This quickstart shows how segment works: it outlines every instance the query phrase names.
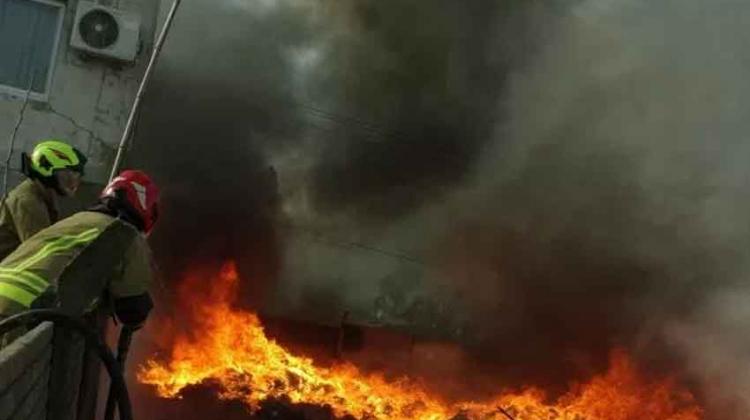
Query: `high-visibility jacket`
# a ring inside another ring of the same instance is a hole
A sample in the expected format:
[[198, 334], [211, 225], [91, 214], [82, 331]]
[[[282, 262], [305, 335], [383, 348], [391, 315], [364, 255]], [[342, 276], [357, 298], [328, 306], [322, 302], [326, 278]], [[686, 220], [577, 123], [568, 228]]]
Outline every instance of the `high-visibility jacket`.
[[41, 230], [48, 227], [57, 221], [58, 213], [54, 197], [45, 191], [43, 186], [31, 179], [27, 179], [9, 193], [0, 211], [0, 260], [4, 259], [23, 242]]
[[100, 303], [108, 298], [117, 299], [147, 294], [153, 275], [149, 249], [145, 237], [131, 225], [119, 219], [104, 213], [84, 211], [63, 220], [41, 231], [23, 243], [0, 264], [0, 317], [7, 316], [32, 308], [55, 307], [70, 315], [81, 315], [92, 310]]

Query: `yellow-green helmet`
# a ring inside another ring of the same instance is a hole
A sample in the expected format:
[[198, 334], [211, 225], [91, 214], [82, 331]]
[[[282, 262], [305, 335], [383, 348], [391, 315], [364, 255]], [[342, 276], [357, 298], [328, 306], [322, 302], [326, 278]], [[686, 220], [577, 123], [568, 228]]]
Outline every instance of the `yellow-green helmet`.
[[43, 141], [36, 145], [29, 159], [30, 169], [43, 177], [51, 177], [56, 170], [69, 169], [76, 171], [83, 174], [87, 159], [80, 151], [68, 144], [59, 140], [52, 139]]

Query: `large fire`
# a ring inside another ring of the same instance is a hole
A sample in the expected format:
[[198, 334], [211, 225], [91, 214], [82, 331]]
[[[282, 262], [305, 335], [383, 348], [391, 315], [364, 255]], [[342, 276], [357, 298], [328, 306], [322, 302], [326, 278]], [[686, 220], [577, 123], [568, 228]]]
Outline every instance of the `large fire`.
[[[500, 392], [496, 398], [484, 401], [450, 402], [429, 392], [416, 381], [408, 379], [389, 381], [382, 376], [363, 373], [351, 364], [343, 363], [330, 367], [317, 366], [311, 359], [295, 355], [267, 337], [257, 315], [231, 307], [240, 282], [234, 264], [227, 264], [218, 276], [212, 280], [210, 292], [202, 295], [199, 302], [193, 301], [189, 305], [198, 334], [191, 338], [177, 336], [168, 361], [149, 361], [139, 369], [138, 378], [141, 382], [155, 386], [160, 397], [178, 398], [182, 390], [189, 386], [204, 383], [215, 383], [220, 390], [219, 398], [243, 401], [251, 410], [256, 410], [264, 400], [271, 398], [287, 399], [293, 403], [306, 403], [330, 407], [337, 416], [351, 415], [357, 418], [384, 419], [449, 419], [461, 414], [471, 419], [562, 420], [623, 420], [642, 419], [665, 420], [697, 420], [703, 417], [702, 411], [688, 391], [680, 390], [671, 378], [653, 382], [643, 379], [634, 363], [621, 351], [614, 352], [608, 372], [585, 383], [573, 386], [571, 392], [551, 402], [542, 391], [532, 388], [519, 392]], [[188, 278], [187, 285], [197, 285], [201, 278]]]

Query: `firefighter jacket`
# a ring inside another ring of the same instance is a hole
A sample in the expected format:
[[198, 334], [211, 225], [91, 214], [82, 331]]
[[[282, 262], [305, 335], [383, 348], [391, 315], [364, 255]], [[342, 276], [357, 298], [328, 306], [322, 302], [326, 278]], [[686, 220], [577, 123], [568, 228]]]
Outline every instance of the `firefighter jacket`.
[[130, 224], [108, 214], [84, 210], [41, 231], [23, 243], [0, 264], [0, 317], [8, 316], [30, 308], [54, 307], [70, 315], [82, 315], [92, 310], [102, 303], [124, 298], [143, 296], [148, 297], [148, 290], [153, 276], [149, 248], [144, 236]]
[[6, 257], [23, 242], [41, 230], [48, 227], [57, 221], [58, 213], [54, 197], [46, 192], [43, 187], [31, 179], [27, 179], [9, 193], [0, 211], [0, 261]]

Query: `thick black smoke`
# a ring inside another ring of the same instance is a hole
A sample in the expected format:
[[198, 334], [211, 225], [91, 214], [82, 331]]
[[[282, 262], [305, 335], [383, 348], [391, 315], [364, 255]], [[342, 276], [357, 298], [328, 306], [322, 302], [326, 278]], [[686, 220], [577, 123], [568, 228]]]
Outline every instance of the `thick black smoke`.
[[156, 251], [170, 276], [191, 262], [236, 257], [254, 285], [247, 294], [278, 311], [331, 321], [346, 310], [369, 320], [410, 324], [415, 330], [448, 333], [463, 339], [512, 380], [558, 381], [600, 370], [610, 348], [622, 345], [662, 365], [684, 363], [703, 385], [720, 376], [732, 387], [705, 387], [719, 408], [749, 406], [740, 390], [749, 385], [742, 341], [736, 338], [746, 325], [742, 313], [749, 233], [745, 136], [747, 132], [747, 6], [738, 1], [579, 1], [559, 8], [559, 2], [354, 1], [345, 3], [236, 0], [185, 4], [141, 115], [132, 161], [153, 171], [165, 187], [164, 219], [156, 238]]
[[[173, 277], [189, 262], [231, 257], [270, 267], [250, 273], [259, 278], [275, 277], [282, 251], [276, 230], [278, 203], [278, 177], [296, 169], [285, 167], [283, 157], [305, 149], [304, 177], [290, 183], [304, 185], [314, 215], [350, 217], [365, 226], [384, 226], [443, 196], [450, 188], [463, 182], [497, 121], [498, 102], [515, 48], [507, 39], [517, 27], [514, 1], [503, 5], [489, 0], [463, 6], [446, 0], [439, 5], [418, 1], [391, 3], [362, 1], [334, 6], [317, 3], [247, 1], [187, 4], [180, 11], [141, 114], [131, 162], [154, 172], [165, 186], [164, 221], [155, 239], [166, 272]], [[294, 215], [287, 222], [296, 223]]]
[[153, 240], [156, 255], [165, 277], [172, 280], [191, 267], [217, 266], [232, 258], [238, 262], [249, 282], [247, 295], [251, 304], [262, 299], [265, 286], [277, 276], [281, 248], [274, 226], [278, 205], [277, 176], [265, 153], [267, 146], [299, 135], [299, 122], [295, 118], [295, 109], [289, 105], [292, 94], [289, 82], [291, 69], [284, 56], [285, 48], [305, 43], [308, 36], [304, 16], [297, 16], [286, 10], [256, 15], [242, 12], [236, 5], [211, 2], [192, 2], [181, 9], [142, 108], [129, 164], [144, 168], [155, 176], [163, 190], [162, 218]]
[[330, 52], [322, 58], [326, 61], [311, 77], [313, 88], [347, 114], [357, 118], [343, 120], [343, 125], [335, 134], [327, 136], [321, 151], [321, 158], [313, 173], [314, 200], [319, 211], [330, 212], [353, 211], [358, 217], [381, 218], [389, 222], [439, 198], [441, 193], [462, 182], [484, 144], [491, 139], [491, 132], [497, 120], [498, 103], [509, 67], [508, 53], [499, 41], [512, 34], [506, 24], [515, 2], [479, 1], [464, 3], [446, 0], [435, 2], [414, 1], [398, 2], [358, 1], [341, 11], [347, 31], [332, 38], [327, 47]]

